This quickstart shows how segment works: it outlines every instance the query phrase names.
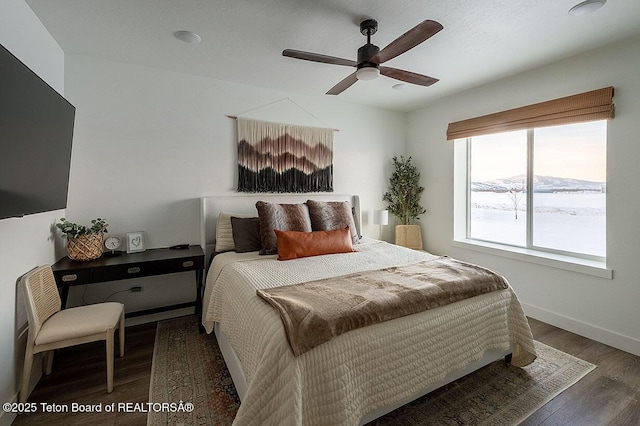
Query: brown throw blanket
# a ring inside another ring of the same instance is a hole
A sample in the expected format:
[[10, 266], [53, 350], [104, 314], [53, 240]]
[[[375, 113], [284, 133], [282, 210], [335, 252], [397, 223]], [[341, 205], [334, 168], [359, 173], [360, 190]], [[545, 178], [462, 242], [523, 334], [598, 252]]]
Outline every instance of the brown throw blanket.
[[297, 356], [348, 331], [442, 306], [461, 300], [508, 287], [506, 280], [501, 276], [487, 269], [445, 257], [411, 265], [364, 272], [281, 287], [257, 290], [257, 294], [279, 311], [292, 352]]

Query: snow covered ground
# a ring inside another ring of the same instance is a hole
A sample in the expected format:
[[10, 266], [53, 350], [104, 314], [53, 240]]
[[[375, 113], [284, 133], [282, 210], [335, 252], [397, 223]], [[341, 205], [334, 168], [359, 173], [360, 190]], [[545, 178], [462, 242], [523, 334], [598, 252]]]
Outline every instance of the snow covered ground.
[[[535, 246], [605, 257], [606, 251], [606, 194], [597, 192], [571, 193], [534, 193], [533, 242]], [[507, 193], [483, 192], [473, 191], [471, 195], [471, 238], [521, 246], [526, 246], [526, 194], [523, 194], [518, 206], [518, 219], [515, 218], [514, 204]]]

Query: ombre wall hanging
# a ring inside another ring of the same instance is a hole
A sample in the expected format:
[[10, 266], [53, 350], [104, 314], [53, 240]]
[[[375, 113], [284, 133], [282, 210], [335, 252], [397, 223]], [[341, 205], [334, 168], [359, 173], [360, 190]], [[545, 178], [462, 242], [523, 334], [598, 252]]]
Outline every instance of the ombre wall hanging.
[[245, 119], [237, 117], [238, 135], [238, 192], [266, 192], [289, 193], [314, 192], [333, 192], [333, 129], [299, 126]]

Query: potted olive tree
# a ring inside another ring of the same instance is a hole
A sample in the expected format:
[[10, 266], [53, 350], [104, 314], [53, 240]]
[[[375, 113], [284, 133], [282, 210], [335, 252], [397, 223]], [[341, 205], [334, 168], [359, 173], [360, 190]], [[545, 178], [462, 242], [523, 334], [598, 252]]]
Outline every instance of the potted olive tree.
[[420, 174], [417, 170], [416, 166], [411, 162], [412, 157], [405, 158], [403, 155], [399, 157], [393, 157], [393, 165], [394, 169], [389, 180], [388, 190], [383, 196], [383, 201], [386, 201], [388, 205], [387, 209], [400, 220], [401, 224], [396, 226], [395, 244], [421, 250], [423, 247], [420, 225], [414, 224], [414, 220], [419, 220], [419, 215], [427, 212], [420, 204], [420, 198], [424, 188], [419, 184]]

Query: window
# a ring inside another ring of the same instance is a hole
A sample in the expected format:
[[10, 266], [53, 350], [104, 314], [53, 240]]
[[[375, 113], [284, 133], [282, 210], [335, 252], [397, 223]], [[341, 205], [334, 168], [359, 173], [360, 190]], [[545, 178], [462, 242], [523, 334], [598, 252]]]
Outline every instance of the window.
[[466, 238], [495, 243], [603, 261], [606, 255], [606, 141], [607, 120], [601, 120], [468, 137], [465, 141], [467, 179], [466, 184]]
[[606, 138], [608, 121], [614, 118], [614, 88], [610, 86], [595, 90], [450, 123], [447, 130], [447, 140], [454, 140], [454, 240], [471, 243], [480, 249], [497, 250], [506, 256], [608, 278], [612, 278], [612, 271], [606, 268]]

